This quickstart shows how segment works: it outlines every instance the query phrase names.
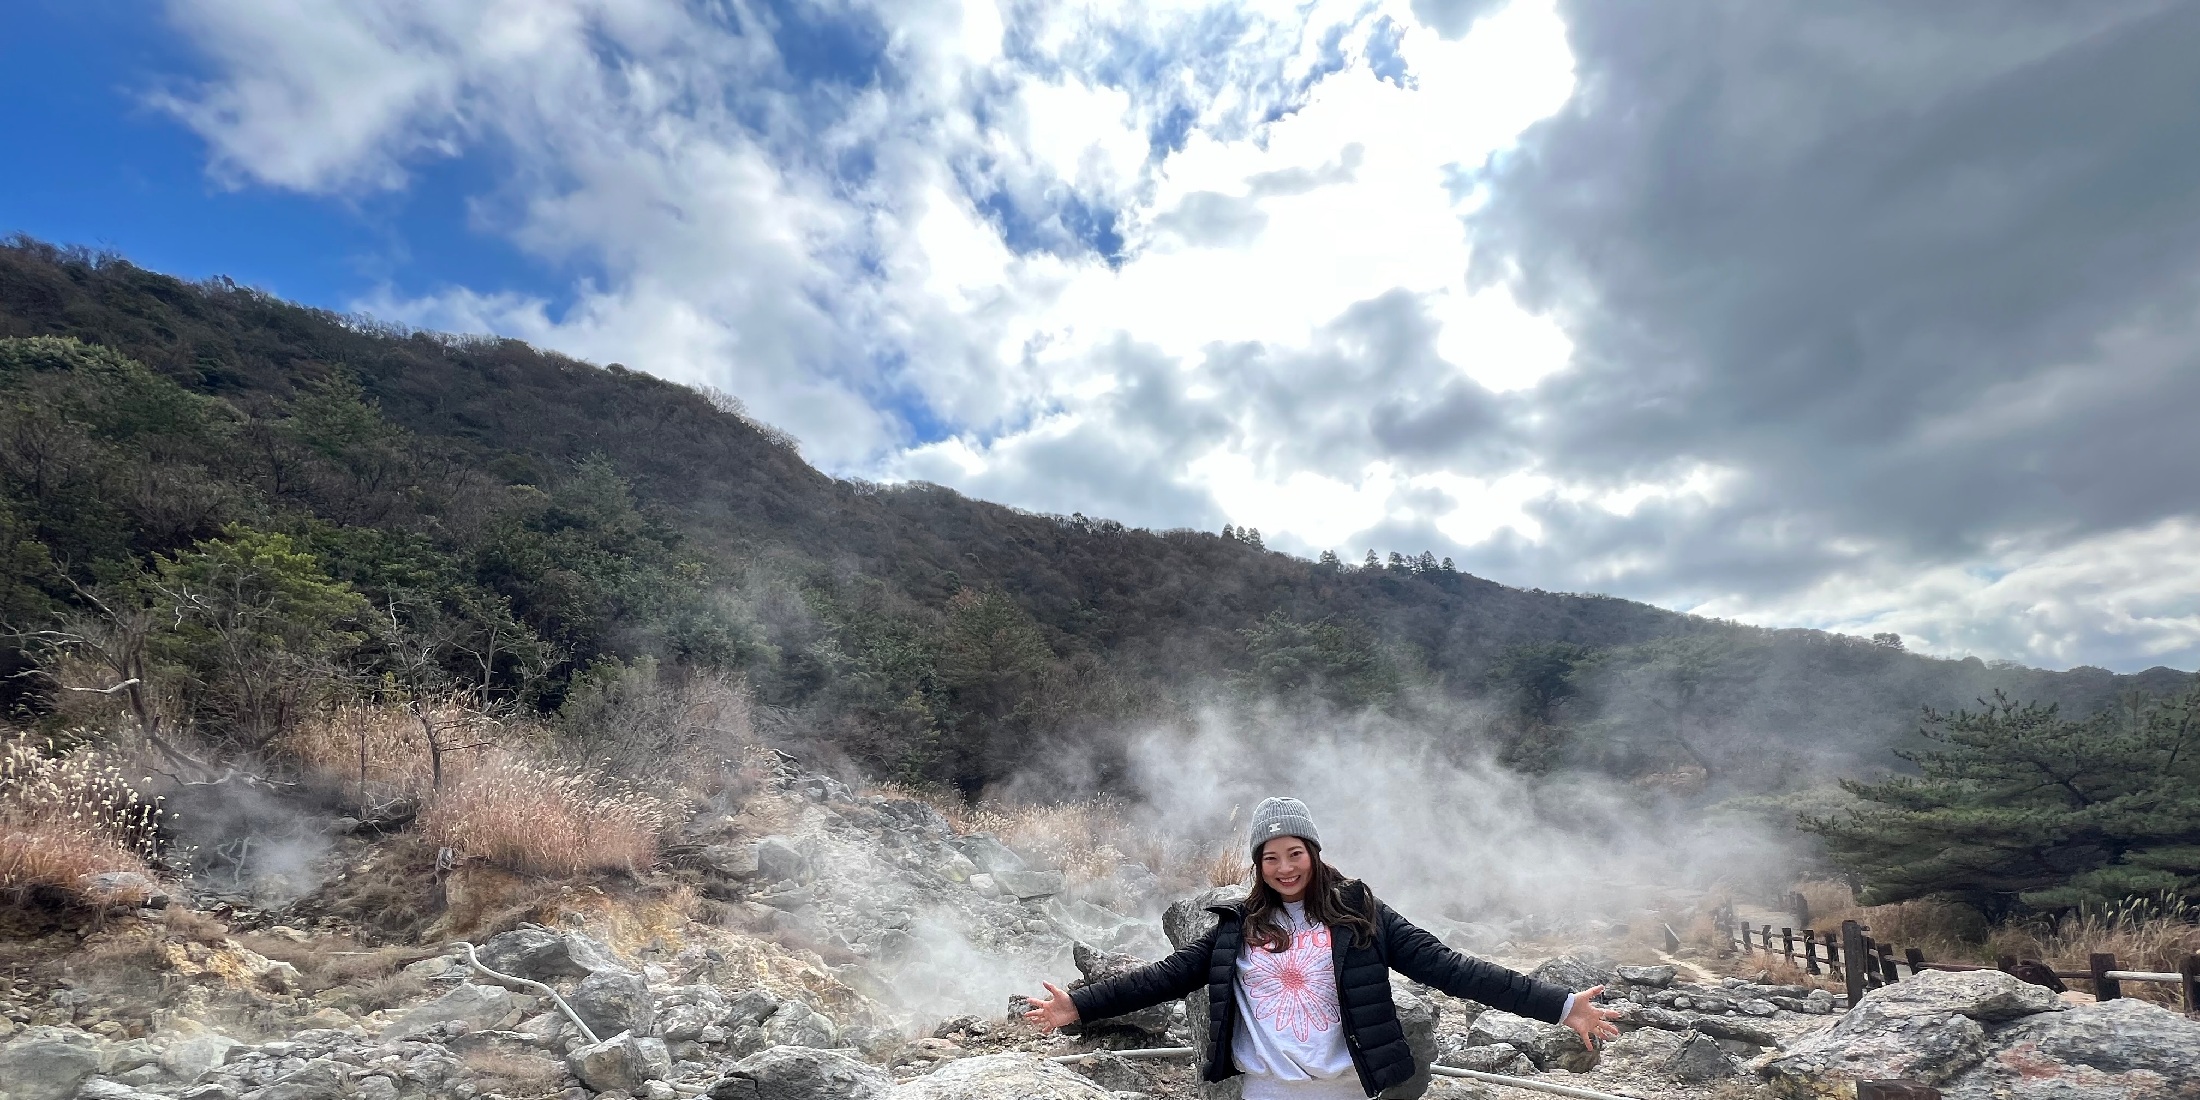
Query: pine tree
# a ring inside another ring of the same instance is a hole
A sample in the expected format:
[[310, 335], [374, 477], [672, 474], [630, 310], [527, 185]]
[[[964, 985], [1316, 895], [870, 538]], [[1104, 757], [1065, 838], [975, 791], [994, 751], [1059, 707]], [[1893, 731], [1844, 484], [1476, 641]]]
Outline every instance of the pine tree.
[[1341, 570], [1342, 566], [1341, 559], [1333, 550], [1323, 550], [1319, 556], [1317, 563], [1319, 567], [1332, 572]]
[[1381, 568], [1381, 563], [1376, 551], [1372, 548], [1368, 550], [1361, 568], [1368, 570], [1373, 570]]
[[1426, 551], [1415, 561], [1415, 572], [1423, 574], [1436, 572], [1437, 565], [1436, 560], [1431, 552]]
[[1230, 523], [1225, 523], [1219, 536], [1225, 540], [1236, 541], [1238, 536], [1234, 527]]
[[1441, 570], [1445, 573], [1449, 574], [1457, 571], [1452, 558], [1446, 555], [1441, 561]]
[[1241, 539], [1256, 550], [1265, 548], [1260, 534], [1257, 528], [1242, 528], [1240, 534]]
[[2177, 698], [2153, 703], [2128, 702], [2081, 721], [2064, 720], [2054, 705], [2012, 702], [1999, 693], [1978, 712], [1928, 713], [1922, 735], [1931, 747], [1897, 754], [1917, 765], [1921, 774], [1868, 783], [1844, 780], [1842, 785], [1864, 803], [1844, 816], [1801, 819], [1802, 827], [1824, 838], [1831, 858], [1863, 883], [1862, 901], [1879, 904], [1938, 894], [1952, 895], [1998, 917], [2023, 904], [2045, 908], [2110, 903], [2138, 896], [2200, 897], [2200, 688]]
[[1390, 570], [1400, 572], [1407, 571], [1408, 567], [1406, 560], [1400, 552], [1393, 551], [1389, 554], [1387, 565]]

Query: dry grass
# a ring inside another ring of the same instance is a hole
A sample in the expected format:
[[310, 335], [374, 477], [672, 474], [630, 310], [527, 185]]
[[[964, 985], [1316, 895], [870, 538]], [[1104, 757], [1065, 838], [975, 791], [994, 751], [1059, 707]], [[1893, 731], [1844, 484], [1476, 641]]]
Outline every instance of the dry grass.
[[420, 816], [420, 829], [432, 842], [454, 849], [461, 858], [478, 858], [521, 873], [561, 876], [608, 870], [640, 872], [654, 865], [667, 811], [662, 803], [642, 791], [567, 768], [553, 767], [501, 752], [470, 769], [464, 776], [431, 794]]
[[157, 828], [161, 811], [156, 800], [147, 800], [132, 787], [114, 756], [84, 747], [57, 756], [47, 753], [48, 746], [21, 735], [0, 746], [0, 888], [21, 893], [44, 888], [94, 904], [134, 904], [145, 900], [142, 889], [121, 892], [97, 887], [89, 878], [107, 872], [132, 872], [149, 877], [157, 851]]
[[[2114, 954], [2118, 969], [2174, 973], [2183, 959], [2200, 951], [2200, 912], [2180, 900], [2164, 902], [2133, 899], [2112, 910], [2083, 912], [2049, 920], [2021, 922], [1996, 928], [1979, 951], [1984, 960], [2007, 954], [2040, 959], [2064, 972], [2088, 971], [2090, 954]], [[2180, 1003], [2179, 986], [2169, 983], [2125, 982], [2120, 986], [2124, 995], [2172, 1006]]]
[[[1836, 882], [1808, 882], [1796, 886], [1810, 904], [1813, 928], [1837, 927], [1842, 920], [1855, 919], [1877, 940], [1901, 950], [1916, 947], [1931, 961], [1991, 965], [2004, 955], [2043, 961], [2060, 972], [2086, 972], [2092, 953], [2114, 954], [2120, 969], [2174, 973], [2182, 959], [2200, 950], [2200, 911], [2184, 902], [2134, 899], [2114, 909], [2026, 919], [1988, 926], [1973, 909], [1929, 898], [1879, 906], [1859, 906], [1846, 885]], [[2165, 1004], [2178, 1004], [2178, 987], [2172, 984], [2127, 982], [2122, 987], [2125, 995]]]
[[[404, 707], [351, 702], [318, 712], [298, 724], [277, 746], [308, 778], [351, 795], [368, 812], [423, 796], [433, 786], [434, 762], [421, 716]], [[456, 700], [443, 700], [427, 707], [425, 714], [444, 746], [442, 765], [446, 784], [458, 779], [486, 760], [504, 735], [501, 726], [487, 715]]]

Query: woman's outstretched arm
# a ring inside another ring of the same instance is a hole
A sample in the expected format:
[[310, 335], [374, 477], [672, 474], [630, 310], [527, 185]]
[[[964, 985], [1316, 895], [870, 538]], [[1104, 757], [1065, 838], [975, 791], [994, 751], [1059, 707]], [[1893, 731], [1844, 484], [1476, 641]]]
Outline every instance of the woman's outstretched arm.
[[1154, 963], [1113, 976], [1067, 993], [1047, 983], [1048, 999], [1033, 999], [1034, 1007], [1025, 1013], [1025, 1019], [1046, 1031], [1065, 1024], [1123, 1015], [1185, 996], [1207, 984], [1209, 962], [1219, 928]]
[[1620, 1014], [1594, 1005], [1595, 996], [1603, 987], [1576, 993], [1450, 949], [1425, 930], [1418, 928], [1385, 905], [1377, 904], [1378, 933], [1383, 939], [1390, 966], [1410, 978], [1454, 996], [1473, 1000], [1492, 1008], [1551, 1023], [1563, 1024], [1581, 1036], [1585, 1045], [1594, 1046], [1594, 1040], [1617, 1037], [1618, 1028], [1609, 1022]]

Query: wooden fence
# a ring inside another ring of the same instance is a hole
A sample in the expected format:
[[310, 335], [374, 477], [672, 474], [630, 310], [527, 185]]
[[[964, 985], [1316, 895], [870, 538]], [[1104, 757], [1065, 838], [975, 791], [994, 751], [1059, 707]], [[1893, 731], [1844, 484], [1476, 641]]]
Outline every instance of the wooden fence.
[[1783, 957], [1813, 976], [1838, 972], [1845, 982], [1850, 1006], [1857, 1004], [1867, 990], [1898, 981], [1904, 964], [1912, 976], [1927, 970], [1952, 971], [2001, 970], [2030, 980], [2047, 975], [2090, 982], [2095, 996], [2102, 1001], [2122, 997], [2122, 982], [2178, 983], [2185, 1012], [2200, 1014], [2200, 954], [2187, 955], [2176, 973], [2121, 970], [2113, 953], [2092, 953], [2086, 972], [2057, 971], [2035, 961], [2003, 955], [1995, 966], [1929, 962], [1917, 947], [1904, 949], [1898, 962], [1893, 945], [1876, 942], [1856, 920], [1844, 920], [1838, 931], [1781, 927], [1776, 940], [1770, 923], [1753, 927], [1735, 919], [1730, 904], [1720, 910], [1713, 921], [1729, 944], [1749, 955], [1759, 951]]

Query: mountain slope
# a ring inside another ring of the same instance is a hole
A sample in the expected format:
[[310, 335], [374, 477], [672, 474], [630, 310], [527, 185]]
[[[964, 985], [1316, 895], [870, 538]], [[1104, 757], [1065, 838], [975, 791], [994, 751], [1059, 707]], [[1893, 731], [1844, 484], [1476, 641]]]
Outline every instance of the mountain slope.
[[[292, 532], [371, 602], [401, 588], [388, 549], [361, 550], [363, 531], [412, 540], [444, 579], [435, 599], [455, 609], [478, 597], [504, 601], [545, 647], [536, 682], [496, 670], [492, 685], [543, 708], [559, 705], [577, 676], [602, 658], [741, 670], [797, 733], [843, 746], [867, 767], [978, 788], [1025, 764], [1050, 735], [1183, 711], [1216, 685], [1418, 710], [1492, 695], [1492, 667], [1514, 646], [1567, 641], [1604, 656], [1579, 667], [1561, 720], [1612, 743], [1578, 758], [1635, 771], [1683, 762], [1668, 743], [1692, 731], [1735, 753], [1758, 739], [1873, 759], [1927, 706], [1952, 707], [1997, 689], [2090, 711], [2130, 689], [2169, 690], [2187, 678], [2169, 669], [2124, 678], [2093, 669], [2056, 673], [1927, 658], [1811, 631], [1766, 631], [1703, 620], [1624, 600], [1521, 590], [1445, 570], [1328, 568], [1204, 532], [1135, 530], [1105, 521], [1028, 514], [928, 485], [878, 487], [824, 476], [781, 439], [695, 391], [617, 366], [597, 367], [508, 341], [381, 330], [219, 281], [193, 285], [128, 264], [19, 239], [0, 250], [0, 337], [67, 336], [129, 356], [181, 390], [218, 401], [238, 418], [205, 469], [229, 502], [196, 526], [134, 538], [133, 562], [184, 552], [236, 522]], [[1673, 710], [1654, 697], [1676, 685], [1692, 699], [1670, 738], [1656, 732]]]

